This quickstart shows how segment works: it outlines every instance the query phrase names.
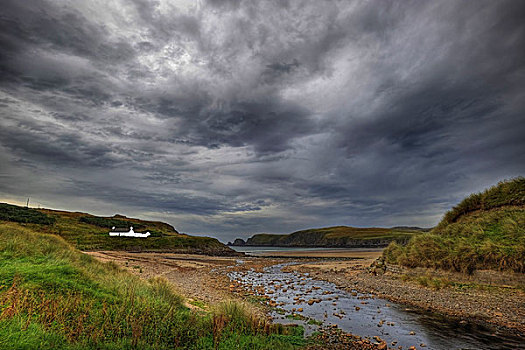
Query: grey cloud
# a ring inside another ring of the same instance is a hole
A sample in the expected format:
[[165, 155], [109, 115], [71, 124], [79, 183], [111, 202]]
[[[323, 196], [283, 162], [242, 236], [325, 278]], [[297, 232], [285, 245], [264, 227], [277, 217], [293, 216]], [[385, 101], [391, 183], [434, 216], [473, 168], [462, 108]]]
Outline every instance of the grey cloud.
[[444, 211], [464, 195], [525, 171], [524, 133], [525, 7], [520, 1], [433, 2], [375, 2], [213, 1], [189, 4], [142, 0], [115, 2], [102, 5], [38, 0], [4, 2], [0, 22], [0, 146], [3, 150], [2, 171], [20, 176], [2, 178], [0, 194], [7, 197], [25, 196], [28, 189], [54, 206], [123, 212], [169, 220], [182, 231], [215, 235], [225, 240], [253, 232], [285, 232], [308, 227], [340, 224], [357, 225], [434, 225]]
[[73, 9], [62, 7], [49, 1], [35, 0], [22, 2], [10, 1], [3, 3], [3, 18], [1, 25], [3, 36], [10, 43], [9, 47], [22, 51], [30, 45], [44, 46], [51, 49], [84, 57], [94, 58], [100, 61], [113, 63], [128, 59], [134, 55], [129, 43], [123, 40], [112, 41], [107, 39], [110, 33], [106, 28], [97, 25], [89, 20]]

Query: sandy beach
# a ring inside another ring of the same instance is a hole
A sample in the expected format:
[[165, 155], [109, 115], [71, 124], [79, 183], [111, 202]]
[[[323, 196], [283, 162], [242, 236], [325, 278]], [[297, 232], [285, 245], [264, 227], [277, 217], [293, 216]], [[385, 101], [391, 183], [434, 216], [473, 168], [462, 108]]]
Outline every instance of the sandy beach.
[[326, 249], [321, 250], [299, 250], [271, 251], [258, 253], [256, 256], [266, 257], [293, 258], [329, 258], [352, 259], [377, 259], [382, 253], [382, 249]]

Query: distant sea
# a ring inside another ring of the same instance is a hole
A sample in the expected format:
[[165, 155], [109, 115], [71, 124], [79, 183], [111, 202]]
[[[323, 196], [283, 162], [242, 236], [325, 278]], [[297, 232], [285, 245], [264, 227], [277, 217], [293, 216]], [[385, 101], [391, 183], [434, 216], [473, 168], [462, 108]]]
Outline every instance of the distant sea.
[[367, 251], [374, 250], [374, 248], [340, 248], [318, 247], [282, 247], [260, 246], [228, 246], [236, 251], [245, 253], [248, 255], [258, 256], [263, 255], [271, 255], [272, 252], [294, 252], [298, 251], [302, 252], [315, 251], [350, 251], [348, 250], [357, 251]]

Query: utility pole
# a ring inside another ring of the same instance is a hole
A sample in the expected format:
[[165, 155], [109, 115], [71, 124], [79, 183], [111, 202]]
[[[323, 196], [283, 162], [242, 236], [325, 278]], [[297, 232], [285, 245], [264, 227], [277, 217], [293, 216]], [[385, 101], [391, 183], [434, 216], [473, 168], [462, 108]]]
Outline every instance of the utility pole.
[[28, 197], [26, 205], [26, 208], [30, 207], [29, 206], [29, 199], [31, 198]]

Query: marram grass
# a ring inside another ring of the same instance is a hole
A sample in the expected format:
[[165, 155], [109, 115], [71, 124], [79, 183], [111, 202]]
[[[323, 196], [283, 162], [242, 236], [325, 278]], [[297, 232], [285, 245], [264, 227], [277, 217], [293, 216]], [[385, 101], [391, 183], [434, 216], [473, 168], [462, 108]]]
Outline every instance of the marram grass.
[[441, 223], [429, 233], [422, 233], [413, 237], [405, 246], [393, 243], [383, 252], [388, 262], [395, 263], [410, 267], [426, 267], [470, 273], [477, 269], [489, 269], [525, 273], [525, 178], [518, 178], [510, 181], [503, 182], [479, 194], [471, 195], [450, 211], [446, 213]]

